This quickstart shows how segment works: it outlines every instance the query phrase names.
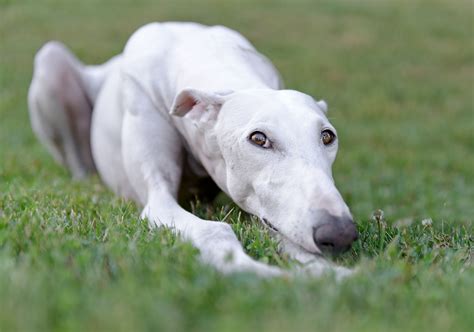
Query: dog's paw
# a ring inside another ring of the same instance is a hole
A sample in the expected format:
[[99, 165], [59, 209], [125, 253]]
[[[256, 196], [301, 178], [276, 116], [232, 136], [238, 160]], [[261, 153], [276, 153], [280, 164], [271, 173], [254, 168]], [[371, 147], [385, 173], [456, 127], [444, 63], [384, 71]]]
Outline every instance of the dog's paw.
[[336, 266], [324, 260], [315, 260], [298, 267], [294, 274], [307, 276], [312, 277], [321, 277], [325, 275], [333, 275], [338, 282], [354, 274], [354, 270], [340, 266]]
[[333, 272], [337, 281], [340, 281], [349, 277], [353, 276], [356, 271], [356, 270], [351, 269], [339, 266], [335, 266], [334, 268], [333, 266]]

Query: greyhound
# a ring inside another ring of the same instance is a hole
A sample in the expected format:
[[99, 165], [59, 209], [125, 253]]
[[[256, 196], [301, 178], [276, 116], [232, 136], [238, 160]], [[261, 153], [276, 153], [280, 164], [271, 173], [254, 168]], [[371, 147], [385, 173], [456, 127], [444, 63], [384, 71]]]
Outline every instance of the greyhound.
[[300, 92], [284, 89], [280, 75], [270, 61], [253, 47], [250, 42], [237, 32], [222, 26], [209, 27], [195, 23], [166, 22], [147, 24], [136, 31], [127, 42], [123, 52], [100, 66], [83, 65], [61, 42], [49, 41], [35, 55], [33, 76], [28, 95], [29, 111], [33, 131], [57, 161], [68, 168], [74, 178], [80, 179], [96, 170], [103, 181], [116, 195], [136, 201], [143, 209], [140, 217], [148, 220], [151, 226], [167, 226], [199, 249], [201, 260], [224, 273], [251, 272], [264, 277], [292, 274], [296, 270], [285, 270], [259, 262], [248, 256], [229, 225], [223, 222], [203, 220], [183, 209], [178, 203], [177, 197], [183, 175], [197, 179], [209, 178], [243, 210], [258, 217], [279, 242], [281, 250], [302, 264], [294, 269], [316, 275], [333, 270], [337, 276], [346, 276], [350, 270], [332, 264], [322, 254], [346, 251], [357, 238], [357, 231], [348, 207], [335, 186], [331, 170], [338, 148], [337, 132], [326, 117], [327, 104]]

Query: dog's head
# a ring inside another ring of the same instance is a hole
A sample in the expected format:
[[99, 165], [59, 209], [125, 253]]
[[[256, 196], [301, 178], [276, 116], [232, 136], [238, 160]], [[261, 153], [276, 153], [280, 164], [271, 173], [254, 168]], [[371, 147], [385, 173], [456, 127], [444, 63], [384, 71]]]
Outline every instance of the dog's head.
[[331, 168], [338, 150], [338, 139], [336, 131], [326, 117], [327, 107], [325, 101], [316, 101], [308, 95], [293, 90], [248, 90], [236, 92], [217, 93], [186, 89], [176, 97], [171, 113], [178, 116], [185, 116], [194, 122], [195, 128], [201, 132], [202, 141], [198, 143], [199, 156], [205, 167], [216, 182], [242, 209], [259, 217], [263, 223], [289, 241], [314, 254], [324, 252], [337, 253], [347, 250], [357, 238], [357, 232], [348, 208], [334, 184]]

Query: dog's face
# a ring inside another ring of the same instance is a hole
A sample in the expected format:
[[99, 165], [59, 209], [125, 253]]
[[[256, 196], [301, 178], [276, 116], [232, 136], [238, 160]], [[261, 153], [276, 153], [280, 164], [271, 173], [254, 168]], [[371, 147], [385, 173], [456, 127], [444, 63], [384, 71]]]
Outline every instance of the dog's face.
[[206, 138], [204, 146], [211, 147], [207, 153], [216, 167], [209, 171], [216, 182], [242, 209], [259, 217], [265, 225], [285, 239], [311, 253], [318, 254], [322, 252], [338, 253], [347, 250], [358, 235], [348, 208], [334, 184], [331, 168], [337, 154], [338, 140], [336, 130], [329, 122], [326, 116], [327, 107], [324, 101], [316, 102], [311, 97], [299, 92], [288, 90], [248, 90], [224, 95], [193, 90], [185, 90], [177, 97], [171, 113], [181, 116], [187, 114], [202, 131]]

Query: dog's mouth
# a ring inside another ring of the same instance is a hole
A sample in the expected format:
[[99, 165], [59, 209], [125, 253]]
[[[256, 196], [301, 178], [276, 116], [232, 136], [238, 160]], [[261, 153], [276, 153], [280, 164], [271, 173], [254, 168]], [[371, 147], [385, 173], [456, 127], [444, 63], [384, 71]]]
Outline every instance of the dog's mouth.
[[260, 218], [263, 224], [268, 228], [274, 232], [279, 233], [281, 232], [266, 219], [264, 218]]
[[282, 233], [281, 233], [277, 227], [276, 227], [270, 222], [265, 218], [260, 218], [261, 221], [263, 225], [273, 233], [273, 235], [277, 235], [280, 236], [290, 242], [294, 245], [298, 246], [300, 249], [314, 256], [319, 257], [325, 257], [321, 252], [315, 251], [311, 251], [294, 242], [287, 237]]

